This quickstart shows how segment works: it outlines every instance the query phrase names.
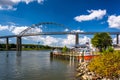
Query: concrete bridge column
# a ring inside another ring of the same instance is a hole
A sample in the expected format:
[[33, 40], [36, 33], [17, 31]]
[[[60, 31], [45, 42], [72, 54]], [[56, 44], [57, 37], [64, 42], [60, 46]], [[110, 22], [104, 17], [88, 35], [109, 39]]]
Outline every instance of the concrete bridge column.
[[117, 34], [116, 43], [117, 44], [119, 44], [119, 34]]
[[6, 50], [10, 49], [9, 48], [9, 39], [10, 38], [6, 37]]
[[79, 34], [77, 32], [75, 35], [75, 45], [78, 45], [79, 43]]
[[22, 49], [22, 44], [21, 46], [22, 41], [21, 43], [21, 37], [17, 37], [16, 49], [17, 51], [21, 51]]

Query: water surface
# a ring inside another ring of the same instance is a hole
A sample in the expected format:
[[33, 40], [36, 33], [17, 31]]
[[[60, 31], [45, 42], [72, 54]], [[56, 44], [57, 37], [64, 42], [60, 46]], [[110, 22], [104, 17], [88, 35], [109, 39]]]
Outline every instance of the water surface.
[[0, 80], [73, 80], [75, 75], [75, 67], [74, 69], [75, 64], [74, 61], [69, 61], [57, 59], [51, 59], [49, 55], [49, 52], [51, 51], [23, 51], [20, 53], [19, 51], [19, 53], [15, 51], [0, 51]]

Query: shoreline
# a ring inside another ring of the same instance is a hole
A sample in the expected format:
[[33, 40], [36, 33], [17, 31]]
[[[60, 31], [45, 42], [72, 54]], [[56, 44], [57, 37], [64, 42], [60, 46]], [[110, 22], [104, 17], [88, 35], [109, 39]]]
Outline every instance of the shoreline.
[[75, 76], [75, 80], [116, 80], [117, 79], [118, 80], [118, 78], [115, 77], [114, 79], [109, 79], [111, 78], [101, 76], [92, 71], [89, 70], [88, 67], [89, 64], [93, 58], [92, 56], [91, 60], [84, 60], [83, 56], [82, 58], [81, 56], [79, 59], [77, 55], [63, 54], [53, 54], [51, 53], [50, 55], [51, 57], [65, 60], [70, 60], [71, 59], [75, 61], [76, 62], [77, 60], [77, 64], [75, 68], [75, 73], [76, 71]]

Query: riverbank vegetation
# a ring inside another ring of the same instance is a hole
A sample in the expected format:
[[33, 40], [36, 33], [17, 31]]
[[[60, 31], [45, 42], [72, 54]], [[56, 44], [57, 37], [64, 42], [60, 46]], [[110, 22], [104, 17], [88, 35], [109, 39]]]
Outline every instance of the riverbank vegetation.
[[[100, 79], [109, 80], [107, 79], [112, 80], [119, 80], [120, 78], [120, 51], [115, 51], [112, 47], [112, 39], [108, 33], [99, 33], [95, 34], [91, 41], [93, 46], [99, 50], [100, 51], [96, 53], [99, 53], [98, 56], [95, 57], [89, 62], [80, 63], [80, 65], [78, 69], [80, 77], [81, 78], [87, 80], [85, 79], [90, 80], [98, 80], [96, 79], [102, 80]], [[83, 66], [84, 65], [86, 66]]]
[[64, 53], [68, 52], [69, 49], [65, 46], [62, 48], [62, 53]]
[[120, 51], [113, 51], [115, 52], [111, 52], [99, 55], [100, 56], [96, 57], [89, 63], [88, 68], [90, 71], [94, 72], [98, 75], [106, 78], [112, 79], [120, 77]]
[[[52, 47], [47, 45], [43, 45], [31, 44], [22, 44], [22, 50], [48, 50], [54, 48]], [[9, 44], [8, 47], [9, 50], [16, 50], [16, 44]], [[6, 50], [6, 44], [0, 44], [0, 48], [1, 52], [2, 50]]]
[[96, 33], [92, 39], [92, 43], [94, 47], [98, 48], [100, 52], [98, 53], [100, 53], [99, 56], [93, 58], [90, 62], [87, 67], [91, 72], [94, 72], [94, 74], [99, 75], [101, 77], [108, 79], [115, 80], [113, 79], [117, 80], [115, 79], [120, 78], [120, 51], [115, 51], [112, 47], [112, 39], [108, 33], [97, 33], [97, 35]]

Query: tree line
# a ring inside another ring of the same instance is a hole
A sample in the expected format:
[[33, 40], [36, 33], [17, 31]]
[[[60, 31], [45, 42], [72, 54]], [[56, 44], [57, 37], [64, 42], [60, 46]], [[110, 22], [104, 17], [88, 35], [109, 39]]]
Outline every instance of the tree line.
[[[43, 45], [33, 44], [22, 44], [22, 48], [23, 50], [26, 49], [32, 49], [30, 50], [35, 49], [51, 49], [52, 47], [47, 45]], [[8, 47], [9, 50], [16, 50], [16, 44], [9, 44]], [[0, 44], [0, 50], [6, 50], [6, 44]]]

